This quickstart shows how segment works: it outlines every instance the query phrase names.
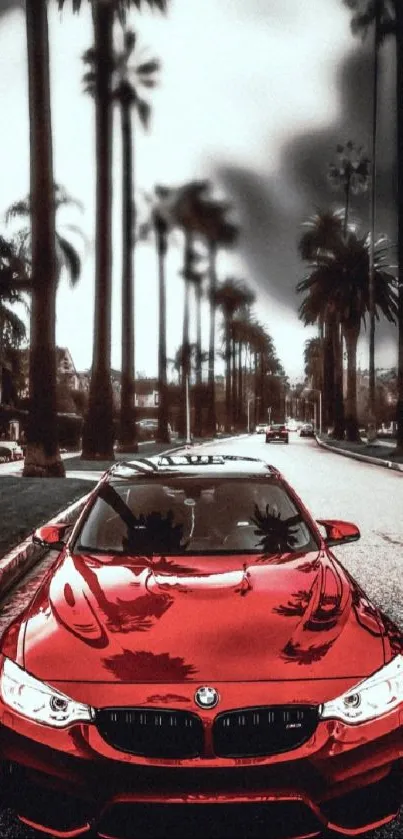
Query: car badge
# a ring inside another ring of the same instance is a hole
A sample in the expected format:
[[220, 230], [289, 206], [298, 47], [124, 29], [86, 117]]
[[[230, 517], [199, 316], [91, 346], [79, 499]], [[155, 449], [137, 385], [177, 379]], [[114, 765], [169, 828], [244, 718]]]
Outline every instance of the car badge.
[[198, 688], [195, 694], [195, 701], [198, 706], [204, 709], [210, 709], [215, 707], [218, 703], [219, 699], [219, 695], [216, 689], [208, 686], [205, 686]]

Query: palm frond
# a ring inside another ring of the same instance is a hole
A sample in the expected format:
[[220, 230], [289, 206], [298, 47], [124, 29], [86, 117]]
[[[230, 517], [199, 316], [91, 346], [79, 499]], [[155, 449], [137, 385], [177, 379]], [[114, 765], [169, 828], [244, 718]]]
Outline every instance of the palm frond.
[[30, 199], [28, 196], [27, 198], [17, 201], [10, 205], [5, 214], [5, 220], [8, 224], [10, 220], [17, 217], [25, 217], [30, 216], [31, 212], [31, 204]]
[[151, 114], [151, 108], [149, 103], [137, 96], [136, 106], [139, 119], [143, 127], [147, 130], [149, 126]]
[[80, 277], [81, 271], [81, 260], [79, 255], [73, 246], [69, 241], [59, 234], [56, 234], [57, 248], [61, 265], [62, 265], [67, 269], [70, 281], [71, 287], [75, 287]]

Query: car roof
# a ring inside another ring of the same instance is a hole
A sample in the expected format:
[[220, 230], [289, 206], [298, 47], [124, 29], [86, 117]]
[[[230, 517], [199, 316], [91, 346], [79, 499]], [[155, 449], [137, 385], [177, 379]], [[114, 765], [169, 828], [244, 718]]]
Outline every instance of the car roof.
[[103, 480], [127, 479], [138, 478], [145, 475], [154, 477], [163, 476], [196, 476], [199, 478], [224, 477], [279, 477], [280, 473], [276, 468], [261, 459], [239, 455], [215, 454], [169, 453], [155, 456], [116, 463], [104, 474]]

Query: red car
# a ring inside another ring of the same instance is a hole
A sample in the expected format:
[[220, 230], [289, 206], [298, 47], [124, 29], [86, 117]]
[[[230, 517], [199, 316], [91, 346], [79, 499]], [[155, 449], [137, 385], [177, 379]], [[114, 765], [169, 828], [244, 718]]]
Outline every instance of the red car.
[[23, 822], [58, 838], [91, 835], [103, 837], [262, 836], [278, 839], [332, 835], [353, 837], [394, 819], [400, 807], [403, 742], [403, 638], [396, 626], [374, 606], [332, 553], [331, 547], [360, 538], [357, 526], [336, 520], [314, 521], [294, 491], [276, 469], [257, 459], [230, 456], [179, 454], [117, 464], [104, 475], [72, 530], [65, 525], [49, 525], [36, 531], [35, 539], [61, 553], [29, 606], [2, 636], [0, 667], [0, 751], [3, 761], [3, 791]]

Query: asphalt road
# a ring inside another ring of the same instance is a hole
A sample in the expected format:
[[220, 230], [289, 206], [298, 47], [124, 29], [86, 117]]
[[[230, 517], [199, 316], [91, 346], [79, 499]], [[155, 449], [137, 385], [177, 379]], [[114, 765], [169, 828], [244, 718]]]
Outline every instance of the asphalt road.
[[[266, 444], [263, 434], [211, 443], [205, 451], [211, 453], [240, 453], [263, 458], [280, 469], [286, 478], [295, 488], [315, 518], [341, 518], [357, 523], [361, 531], [361, 541], [337, 549], [336, 555], [358, 581], [372, 600], [378, 605], [403, 629], [403, 474], [334, 454], [318, 447], [314, 440], [302, 439], [296, 433], [290, 433], [290, 444]], [[1, 607], [0, 630], [8, 623], [36, 588], [52, 558], [48, 557], [43, 567], [35, 569], [24, 583]], [[0, 837], [19, 837], [29, 839], [38, 835], [18, 823], [8, 810], [0, 813]], [[401, 818], [390, 826], [370, 834], [376, 839], [403, 839], [403, 810]]]

